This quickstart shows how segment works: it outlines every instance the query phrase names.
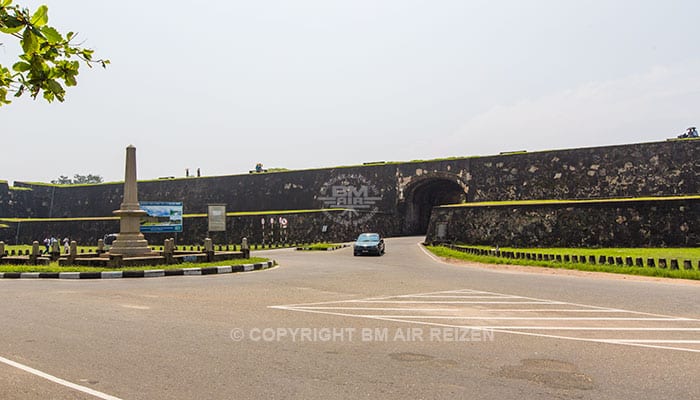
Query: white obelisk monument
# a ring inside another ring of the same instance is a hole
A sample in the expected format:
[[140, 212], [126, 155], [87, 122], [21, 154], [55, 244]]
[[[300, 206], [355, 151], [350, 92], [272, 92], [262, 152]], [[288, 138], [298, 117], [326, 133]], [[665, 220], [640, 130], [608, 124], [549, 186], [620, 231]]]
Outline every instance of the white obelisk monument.
[[119, 210], [114, 211], [114, 214], [120, 217], [120, 231], [109, 252], [111, 254], [119, 254], [128, 257], [147, 256], [152, 254], [151, 250], [148, 246], [148, 242], [140, 231], [140, 221], [141, 217], [147, 215], [146, 211], [141, 210], [138, 201], [137, 185], [136, 162], [136, 149], [133, 145], [129, 145], [126, 149], [125, 181], [124, 186], [123, 201]]

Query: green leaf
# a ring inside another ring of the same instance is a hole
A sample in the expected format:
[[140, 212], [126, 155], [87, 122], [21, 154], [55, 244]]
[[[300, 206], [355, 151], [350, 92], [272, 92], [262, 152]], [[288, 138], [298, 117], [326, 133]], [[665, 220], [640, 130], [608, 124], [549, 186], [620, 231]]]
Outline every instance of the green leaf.
[[17, 33], [23, 29], [24, 25], [21, 20], [14, 16], [8, 14], [0, 15], [0, 32], [11, 34]]
[[20, 72], [24, 72], [29, 70], [30, 68], [30, 64], [26, 62], [21, 61], [16, 63], [12, 67], [14, 71]]
[[17, 33], [22, 30], [23, 26], [20, 26], [12, 28], [4, 27], [0, 27], [0, 32], [8, 34], [13, 34]]
[[31, 27], [27, 27], [24, 31], [23, 35], [22, 44], [23, 49], [26, 54], [30, 54], [35, 53], [38, 48], [39, 42], [37, 37], [32, 33]]
[[31, 18], [31, 24], [37, 27], [41, 27], [45, 25], [48, 21], [48, 7], [45, 5], [41, 5], [35, 12]]
[[49, 43], [53, 44], [62, 41], [63, 39], [61, 35], [55, 28], [49, 26], [45, 26], [41, 28], [41, 31], [44, 35]]
[[0, 7], [6, 7], [10, 5], [12, 1], [13, 0], [3, 0], [1, 1], [0, 2]]
[[60, 95], [64, 93], [65, 91], [58, 81], [57, 81], [53, 79], [49, 79], [51, 80], [47, 80], [45, 89], [55, 94], [60, 97]]

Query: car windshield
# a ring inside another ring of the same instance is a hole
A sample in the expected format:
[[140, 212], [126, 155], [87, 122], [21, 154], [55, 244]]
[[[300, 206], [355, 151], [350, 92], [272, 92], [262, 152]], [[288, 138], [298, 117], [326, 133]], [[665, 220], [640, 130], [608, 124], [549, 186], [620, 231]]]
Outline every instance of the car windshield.
[[379, 241], [379, 235], [377, 234], [363, 234], [359, 236], [357, 241], [360, 242], [370, 242]]

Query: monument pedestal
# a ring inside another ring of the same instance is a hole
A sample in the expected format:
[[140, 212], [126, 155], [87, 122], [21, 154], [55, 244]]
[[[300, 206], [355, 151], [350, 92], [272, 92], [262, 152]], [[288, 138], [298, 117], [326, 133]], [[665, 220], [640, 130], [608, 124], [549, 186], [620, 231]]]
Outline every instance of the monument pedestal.
[[140, 219], [148, 214], [139, 208], [136, 175], [136, 170], [135, 147], [129, 145], [127, 148], [125, 174], [124, 194], [123, 201], [119, 210], [114, 211], [115, 215], [119, 216], [120, 220], [120, 231], [109, 252], [110, 255], [118, 255], [129, 257], [151, 256], [156, 255], [148, 246], [148, 242], [140, 231]]

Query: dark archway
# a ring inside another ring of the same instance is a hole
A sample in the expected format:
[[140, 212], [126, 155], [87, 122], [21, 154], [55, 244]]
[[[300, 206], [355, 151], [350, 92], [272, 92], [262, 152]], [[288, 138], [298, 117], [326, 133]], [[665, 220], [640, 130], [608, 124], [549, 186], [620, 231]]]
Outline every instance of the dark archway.
[[407, 187], [404, 192], [405, 197], [404, 208], [404, 219], [403, 234], [426, 234], [433, 206], [462, 203], [466, 201], [467, 197], [467, 190], [457, 179], [442, 177], [426, 177]]

